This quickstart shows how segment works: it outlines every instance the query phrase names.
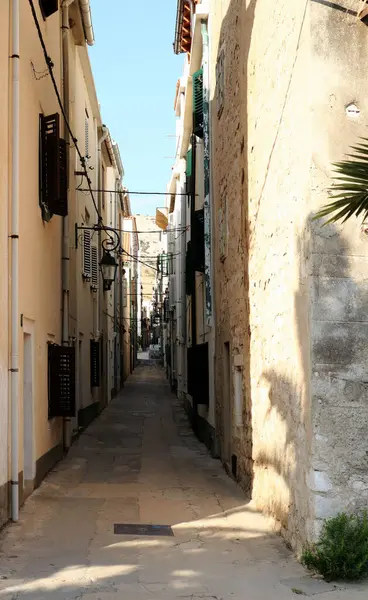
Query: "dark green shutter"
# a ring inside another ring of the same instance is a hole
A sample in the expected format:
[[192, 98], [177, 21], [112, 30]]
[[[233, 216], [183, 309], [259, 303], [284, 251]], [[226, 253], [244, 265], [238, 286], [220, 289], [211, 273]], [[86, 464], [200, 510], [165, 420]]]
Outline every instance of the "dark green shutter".
[[193, 130], [194, 134], [203, 139], [203, 70], [202, 68], [196, 72], [192, 75], [193, 91]]
[[192, 149], [191, 149], [187, 152], [186, 157], [186, 176], [189, 177], [192, 175]]

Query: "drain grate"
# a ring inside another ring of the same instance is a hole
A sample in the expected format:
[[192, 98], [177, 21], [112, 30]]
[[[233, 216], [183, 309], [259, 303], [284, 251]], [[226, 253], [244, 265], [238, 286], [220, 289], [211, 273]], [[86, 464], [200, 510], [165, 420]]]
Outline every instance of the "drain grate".
[[171, 526], [165, 525], [143, 524], [126, 524], [118, 523], [114, 525], [114, 534], [119, 535], [127, 535], [150, 536], [174, 536]]

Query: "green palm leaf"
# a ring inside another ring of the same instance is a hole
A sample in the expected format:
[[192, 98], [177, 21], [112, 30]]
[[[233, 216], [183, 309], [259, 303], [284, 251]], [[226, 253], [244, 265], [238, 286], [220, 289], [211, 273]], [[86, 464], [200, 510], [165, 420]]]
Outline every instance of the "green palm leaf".
[[336, 174], [333, 179], [334, 183], [331, 187], [329, 191], [331, 202], [326, 205], [314, 216], [313, 220], [329, 217], [324, 224], [340, 221], [344, 222], [354, 215], [357, 217], [362, 216], [364, 221], [368, 216], [368, 138], [361, 138], [365, 143], [360, 144], [351, 148], [356, 152], [347, 155], [347, 160], [334, 163], [334, 171]]

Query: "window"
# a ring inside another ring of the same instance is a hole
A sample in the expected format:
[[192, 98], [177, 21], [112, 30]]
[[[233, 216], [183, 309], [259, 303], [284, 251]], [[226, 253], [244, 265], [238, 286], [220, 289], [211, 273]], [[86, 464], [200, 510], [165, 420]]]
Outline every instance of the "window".
[[83, 272], [82, 274], [84, 278], [90, 280], [92, 276], [92, 261], [91, 238], [91, 230], [83, 230]]
[[42, 15], [44, 19], [44, 20], [53, 14], [58, 11], [58, 0], [39, 0], [39, 4]]
[[194, 134], [203, 139], [203, 69], [201, 69], [192, 75], [193, 89], [193, 130]]
[[44, 220], [49, 220], [54, 215], [66, 216], [68, 214], [67, 197], [67, 151], [65, 141], [60, 136], [59, 114], [57, 113], [48, 116], [40, 115], [39, 173], [40, 204]]

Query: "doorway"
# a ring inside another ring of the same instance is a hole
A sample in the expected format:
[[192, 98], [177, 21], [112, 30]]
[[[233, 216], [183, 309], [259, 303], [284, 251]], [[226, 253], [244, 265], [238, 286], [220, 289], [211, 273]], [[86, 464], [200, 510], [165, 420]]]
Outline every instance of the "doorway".
[[224, 356], [223, 367], [224, 371], [223, 376], [224, 387], [223, 392], [223, 442], [222, 457], [223, 461], [228, 463], [230, 461], [231, 449], [231, 411], [232, 398], [231, 389], [232, 385], [231, 376], [230, 349], [229, 341], [224, 344]]
[[34, 370], [33, 347], [33, 337], [31, 333], [24, 333], [23, 338], [23, 492], [25, 497], [29, 495], [34, 489], [35, 470], [34, 449], [34, 380], [33, 376]]

